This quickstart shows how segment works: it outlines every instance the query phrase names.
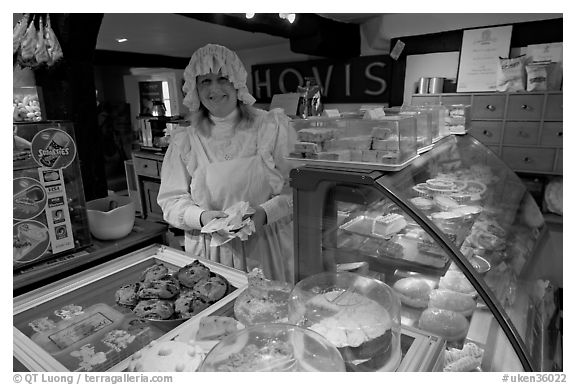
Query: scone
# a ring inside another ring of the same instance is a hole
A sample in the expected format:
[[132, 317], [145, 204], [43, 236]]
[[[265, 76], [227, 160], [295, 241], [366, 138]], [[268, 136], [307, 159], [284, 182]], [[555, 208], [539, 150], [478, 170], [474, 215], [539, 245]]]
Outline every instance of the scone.
[[180, 293], [180, 289], [179, 284], [177, 280], [170, 276], [166, 276], [162, 279], [155, 280], [142, 283], [137, 295], [142, 299], [151, 299], [155, 298], [162, 299], [172, 299]]
[[192, 288], [199, 282], [204, 279], [208, 279], [210, 276], [210, 271], [208, 267], [207, 267], [197, 260], [179, 269], [176, 275], [177, 278], [181, 284], [187, 287]]
[[178, 297], [176, 300], [174, 306], [176, 313], [179, 318], [189, 318], [197, 314], [211, 305], [211, 303], [205, 299], [193, 293]]
[[469, 326], [468, 320], [460, 313], [448, 310], [433, 308], [428, 308], [422, 312], [419, 320], [418, 327], [423, 330], [425, 330], [438, 335], [444, 338], [449, 342], [462, 340], [466, 337]]
[[139, 289], [141, 288], [141, 284], [138, 282], [134, 283], [121, 286], [115, 293], [115, 301], [120, 305], [131, 307], [136, 305], [139, 302], [140, 298], [138, 294]]
[[204, 350], [197, 346], [180, 341], [171, 340], [158, 342], [154, 340], [145, 347], [133, 355], [127, 369], [130, 372], [195, 372], [203, 360], [205, 356]]
[[140, 280], [145, 282], [157, 280], [169, 274], [169, 271], [167, 267], [162, 264], [156, 264], [154, 265], [149, 267], [142, 273], [141, 278]]
[[170, 301], [158, 299], [149, 299], [147, 300], [142, 300], [134, 307], [133, 311], [138, 317], [152, 319], [158, 319], [162, 320], [169, 319], [174, 313], [174, 304]]
[[224, 297], [228, 289], [228, 283], [224, 277], [217, 275], [215, 275], [207, 279], [200, 281], [195, 285], [193, 290], [200, 296], [211, 302], [215, 302], [219, 300]]

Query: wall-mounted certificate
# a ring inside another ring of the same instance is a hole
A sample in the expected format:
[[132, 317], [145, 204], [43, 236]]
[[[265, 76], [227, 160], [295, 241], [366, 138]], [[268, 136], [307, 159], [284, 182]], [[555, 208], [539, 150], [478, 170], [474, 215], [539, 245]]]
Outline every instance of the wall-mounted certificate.
[[508, 58], [512, 31], [512, 26], [504, 26], [502, 27], [496, 27], [466, 30], [464, 31], [463, 36], [458, 74], [457, 92], [471, 92], [496, 91], [496, 86], [497, 68], [499, 57]]

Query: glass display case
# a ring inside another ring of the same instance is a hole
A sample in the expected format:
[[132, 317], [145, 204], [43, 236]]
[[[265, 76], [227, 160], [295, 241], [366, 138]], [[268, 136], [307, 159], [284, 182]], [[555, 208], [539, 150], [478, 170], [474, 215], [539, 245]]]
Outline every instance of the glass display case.
[[308, 164], [294, 168], [291, 173], [291, 185], [294, 191], [295, 235], [295, 281], [326, 271], [352, 271], [379, 279], [393, 288], [401, 300], [401, 328], [413, 328], [422, 333], [441, 337], [446, 344], [444, 370], [519, 371], [550, 371], [562, 367], [560, 334], [553, 321], [558, 317], [554, 288], [540, 270], [547, 258], [546, 248], [549, 232], [538, 207], [520, 180], [498, 157], [469, 135], [452, 136], [439, 140], [432, 148], [398, 172]]
[[[177, 273], [182, 267], [192, 264], [195, 260], [181, 251], [158, 245], [150, 246], [14, 298], [13, 315], [13, 357], [29, 371], [69, 371], [84, 372], [125, 371], [132, 356], [154, 340], [161, 341], [172, 340], [190, 325], [206, 315], [218, 315], [232, 311], [233, 301], [247, 284], [245, 273], [208, 261], [202, 261], [212, 275], [223, 277], [228, 281], [226, 294], [220, 299], [194, 309], [188, 308], [192, 313], [164, 319], [157, 317], [164, 309], [159, 306], [154, 308], [147, 300], [142, 300], [133, 308], [129, 307], [132, 296], [120, 294], [121, 289], [136, 285], [150, 290], [157, 286], [139, 283], [157, 272], [160, 265], [180, 280], [181, 294], [185, 296], [183, 278]], [[144, 302], [151, 307], [141, 307], [148, 312], [142, 314], [137, 311], [139, 304]], [[158, 309], [155, 315], [153, 309]]]

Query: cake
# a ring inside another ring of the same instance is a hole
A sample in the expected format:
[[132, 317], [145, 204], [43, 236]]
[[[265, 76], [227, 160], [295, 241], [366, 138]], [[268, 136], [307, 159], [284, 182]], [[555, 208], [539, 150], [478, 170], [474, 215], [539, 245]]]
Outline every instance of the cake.
[[208, 267], [207, 267], [197, 260], [179, 269], [176, 275], [179, 282], [183, 285], [187, 287], [192, 288], [199, 282], [204, 279], [208, 279], [211, 273]]
[[438, 195], [433, 198], [435, 204], [442, 210], [447, 211], [456, 208], [460, 206], [459, 203], [450, 197], [441, 195]]
[[387, 139], [374, 139], [372, 143], [372, 148], [375, 150], [398, 151], [399, 151], [399, 141], [397, 136], [394, 136]]
[[244, 326], [238, 321], [231, 317], [217, 316], [206, 316], [200, 320], [196, 336], [196, 340], [219, 340], [226, 336], [244, 328]]
[[320, 143], [334, 138], [338, 138], [341, 134], [341, 130], [334, 128], [305, 128], [297, 131], [297, 137], [299, 141], [305, 142], [309, 142]]
[[140, 300], [137, 305], [134, 307], [133, 311], [138, 317], [152, 319], [156, 319], [163, 320], [171, 318], [174, 313], [174, 305], [171, 301], [158, 299]]
[[141, 350], [133, 354], [127, 369], [130, 372], [193, 372], [197, 370], [205, 356], [204, 350], [199, 347], [180, 341], [171, 340], [158, 342], [154, 340]]
[[320, 146], [316, 143], [310, 142], [296, 142], [294, 145], [294, 152], [301, 153], [316, 153], [320, 151], [322, 151], [321, 150]]
[[118, 304], [131, 307], [136, 305], [140, 299], [138, 292], [141, 286], [140, 281], [135, 283], [129, 284], [121, 286], [115, 293], [115, 300]]
[[434, 207], [434, 202], [431, 200], [424, 197], [416, 197], [409, 200], [413, 203], [418, 209], [425, 211], [430, 210]]
[[313, 296], [306, 304], [305, 326], [323, 336], [335, 346], [341, 354], [349, 371], [368, 371], [377, 370], [385, 366], [395, 352], [397, 333], [393, 333], [394, 324], [387, 310], [375, 301], [359, 293], [352, 291], [338, 289]]
[[351, 159], [351, 154], [350, 150], [334, 150], [336, 151], [319, 152], [318, 155], [318, 160], [344, 161], [350, 161]]
[[407, 226], [407, 221], [401, 214], [391, 213], [383, 216], [378, 216], [373, 220], [372, 229], [372, 234], [384, 237], [388, 237], [389, 236], [397, 233], [403, 229]]

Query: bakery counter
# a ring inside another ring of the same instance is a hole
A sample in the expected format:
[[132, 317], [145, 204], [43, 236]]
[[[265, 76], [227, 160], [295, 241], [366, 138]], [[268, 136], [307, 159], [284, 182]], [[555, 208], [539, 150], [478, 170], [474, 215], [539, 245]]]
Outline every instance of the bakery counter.
[[[160, 342], [172, 339], [197, 319], [209, 314], [216, 314], [232, 302], [247, 284], [246, 275], [240, 271], [207, 261], [199, 262], [182, 252], [162, 245], [152, 245], [16, 297], [13, 302], [13, 357], [29, 371], [122, 371], [126, 369], [133, 354], [154, 341]], [[189, 301], [184, 289], [203, 294], [199, 301]], [[174, 280], [179, 282], [175, 289]], [[201, 281], [195, 278], [207, 278]]]
[[476, 369], [486, 371], [551, 370], [562, 366], [561, 355], [546, 348], [553, 316], [559, 304], [551, 299], [557, 291], [546, 272], [538, 267], [546, 264], [548, 253], [544, 245], [549, 236], [549, 228], [532, 197], [516, 174], [482, 144], [469, 135], [451, 135], [438, 141], [431, 150], [421, 155], [405, 168], [394, 172], [379, 169], [318, 166], [314, 164], [301, 165], [291, 171], [291, 185], [294, 189], [295, 229], [295, 282], [325, 271], [350, 270], [374, 277], [394, 288], [402, 301], [402, 325], [443, 337], [447, 344], [447, 357], [462, 356], [462, 349], [473, 351], [475, 367], [456, 365], [453, 369], [464, 370]]

